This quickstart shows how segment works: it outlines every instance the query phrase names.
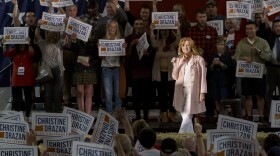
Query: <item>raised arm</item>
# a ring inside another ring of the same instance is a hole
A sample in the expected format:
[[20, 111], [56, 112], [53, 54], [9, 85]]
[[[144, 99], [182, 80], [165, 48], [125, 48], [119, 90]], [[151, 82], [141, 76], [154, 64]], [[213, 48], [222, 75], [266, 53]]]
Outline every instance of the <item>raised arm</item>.
[[117, 109], [116, 112], [116, 118], [122, 123], [124, 127], [125, 133], [127, 135], [131, 138], [134, 138], [133, 131], [131, 126], [128, 120], [126, 112], [122, 109]]
[[159, 43], [157, 39], [156, 41], [156, 35], [155, 37], [154, 31], [155, 25], [152, 23], [151, 22], [150, 29], [150, 34], [151, 46], [154, 48], [158, 48], [159, 47]]
[[14, 3], [13, 12], [13, 19], [14, 25], [15, 27], [19, 27], [20, 26], [19, 13], [18, 4], [17, 0], [12, 0], [13, 5]]
[[202, 131], [202, 127], [199, 123], [195, 122], [195, 126], [194, 127], [196, 136], [197, 152], [198, 156], [205, 156], [206, 152], [204, 143], [203, 138]]
[[37, 43], [39, 41], [41, 36], [40, 35], [40, 25], [42, 24], [42, 20], [40, 19], [39, 18], [38, 23], [35, 31], [34, 42]]
[[153, 0], [153, 12], [157, 12], [157, 0]]

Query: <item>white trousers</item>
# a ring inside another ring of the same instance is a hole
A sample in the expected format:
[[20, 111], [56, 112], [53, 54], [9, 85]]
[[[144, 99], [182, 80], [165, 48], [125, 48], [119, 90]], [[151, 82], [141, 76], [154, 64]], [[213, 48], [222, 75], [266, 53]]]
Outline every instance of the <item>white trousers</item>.
[[181, 112], [182, 120], [181, 127], [180, 125], [179, 133], [194, 133], [192, 120], [193, 116], [192, 114], [188, 114], [183, 112]]

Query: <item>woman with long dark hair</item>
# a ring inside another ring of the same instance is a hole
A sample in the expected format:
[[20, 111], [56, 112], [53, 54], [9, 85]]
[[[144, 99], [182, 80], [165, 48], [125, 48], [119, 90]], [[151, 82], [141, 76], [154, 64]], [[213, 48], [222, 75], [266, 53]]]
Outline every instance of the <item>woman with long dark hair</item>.
[[172, 106], [173, 97], [175, 81], [172, 77], [172, 73], [173, 67], [171, 63], [169, 62], [171, 61], [173, 57], [177, 56], [176, 48], [181, 38], [180, 27], [178, 23], [177, 22], [178, 27], [177, 32], [173, 32], [173, 30], [169, 29], [161, 29], [159, 32], [159, 38], [157, 39], [156, 40], [155, 35], [153, 32], [154, 25], [152, 23], [151, 28], [151, 35], [150, 35], [152, 47], [156, 49], [156, 52], [153, 64], [152, 73], [152, 80], [155, 82], [158, 94], [158, 97], [161, 110], [161, 121], [164, 122], [168, 122], [169, 120], [172, 122], [177, 122], [176, 115], [176, 111]]

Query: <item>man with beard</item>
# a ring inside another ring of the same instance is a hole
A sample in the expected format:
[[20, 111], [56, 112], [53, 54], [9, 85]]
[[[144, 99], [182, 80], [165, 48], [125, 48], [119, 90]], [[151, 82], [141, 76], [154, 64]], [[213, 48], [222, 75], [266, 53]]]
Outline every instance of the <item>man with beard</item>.
[[[199, 9], [198, 11], [197, 9], [196, 15], [197, 25], [194, 26], [189, 29], [186, 34], [186, 37], [189, 37], [193, 39], [195, 43], [197, 48], [201, 51], [203, 51], [202, 57], [203, 57], [207, 64], [214, 49], [217, 38], [218, 37], [216, 29], [212, 27], [207, 25], [207, 16], [205, 10], [203, 10]], [[214, 116], [214, 111], [213, 113], [214, 107], [214, 100], [209, 98], [206, 94], [206, 113], [207, 116]]]

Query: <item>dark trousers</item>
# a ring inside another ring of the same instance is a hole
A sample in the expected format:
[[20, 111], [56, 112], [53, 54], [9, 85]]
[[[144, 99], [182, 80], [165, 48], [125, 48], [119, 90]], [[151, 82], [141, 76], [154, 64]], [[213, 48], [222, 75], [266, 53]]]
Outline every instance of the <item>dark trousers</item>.
[[44, 106], [46, 110], [46, 112], [51, 112], [60, 113], [62, 110], [62, 92], [63, 80], [63, 76], [62, 76], [59, 68], [58, 67], [56, 68], [51, 68], [52, 73], [54, 78], [46, 83], [45, 84], [45, 99]]
[[176, 112], [173, 106], [173, 102], [174, 92], [175, 81], [174, 80], [170, 81], [168, 81], [168, 72], [161, 72], [161, 81], [156, 81], [156, 86], [158, 95], [158, 99], [161, 112], [167, 112], [168, 109], [169, 111], [170, 112]]
[[[32, 92], [34, 87], [32, 86], [21, 86], [19, 87], [12, 87], [13, 100], [12, 103], [12, 109], [16, 111], [26, 111], [25, 114], [26, 117], [29, 117], [30, 115], [32, 103]], [[23, 102], [23, 98], [22, 96], [24, 92], [24, 98], [25, 100]]]
[[132, 95], [133, 103], [136, 115], [136, 119], [140, 119], [141, 117], [140, 113], [141, 107], [141, 102], [143, 105], [144, 115], [144, 119], [148, 119], [148, 114], [151, 104], [151, 86], [152, 88], [151, 78], [142, 78], [140, 79], [133, 79], [132, 82]]

